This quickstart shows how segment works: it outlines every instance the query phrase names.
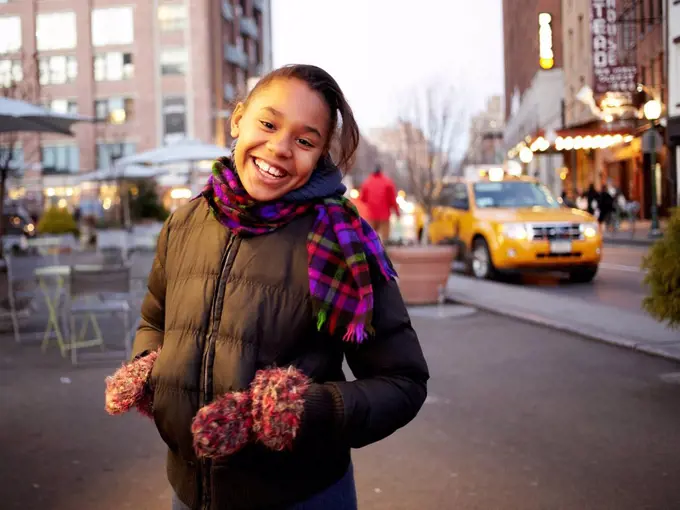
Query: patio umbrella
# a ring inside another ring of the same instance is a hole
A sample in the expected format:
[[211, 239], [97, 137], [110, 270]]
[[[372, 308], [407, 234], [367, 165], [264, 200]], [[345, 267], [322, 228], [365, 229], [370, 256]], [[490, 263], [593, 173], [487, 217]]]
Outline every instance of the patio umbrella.
[[215, 145], [207, 144], [194, 140], [188, 140], [119, 159], [116, 164], [121, 165], [133, 164], [144, 165], [164, 165], [176, 163], [189, 163], [207, 160], [213, 160], [228, 154], [229, 149]]
[[119, 159], [116, 163], [118, 165], [125, 165], [132, 164], [157, 166], [170, 165], [180, 163], [188, 163], [190, 167], [186, 178], [188, 186], [194, 191], [195, 183], [195, 168], [193, 163], [204, 161], [211, 161], [228, 154], [229, 149], [215, 145], [205, 143], [195, 140], [186, 140], [177, 143]]
[[167, 173], [164, 169], [138, 165], [126, 165], [119, 168], [113, 168], [101, 169], [79, 175], [77, 179], [81, 182], [112, 181], [118, 179], [140, 179], [156, 177]]
[[42, 132], [57, 133], [72, 136], [71, 128], [74, 123], [81, 121], [90, 121], [91, 119], [77, 115], [57, 113], [36, 105], [23, 101], [4, 97], [0, 97], [0, 133], [13, 132]]

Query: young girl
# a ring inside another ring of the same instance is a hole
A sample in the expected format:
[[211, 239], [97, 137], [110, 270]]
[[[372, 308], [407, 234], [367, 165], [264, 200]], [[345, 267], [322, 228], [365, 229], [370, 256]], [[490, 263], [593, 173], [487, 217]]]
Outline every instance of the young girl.
[[[349, 105], [335, 80], [319, 67], [293, 64], [276, 70], [261, 79], [244, 102], [237, 105], [231, 118], [231, 135], [236, 139], [231, 155], [215, 162], [211, 179], [198, 197], [172, 214], [162, 229], [134, 346], [134, 359], [107, 379], [106, 408], [113, 415], [135, 408], [152, 418], [168, 447], [167, 474], [175, 493], [174, 508], [210, 510], [267, 509], [351, 510], [357, 507], [350, 451], [383, 439], [413, 419], [425, 400], [428, 369], [397, 285], [393, 269], [377, 237], [344, 196], [340, 167], [349, 167], [358, 144], [359, 131]], [[346, 383], [342, 368], [344, 357], [357, 380]], [[331, 146], [338, 150], [337, 167], [330, 158]]]

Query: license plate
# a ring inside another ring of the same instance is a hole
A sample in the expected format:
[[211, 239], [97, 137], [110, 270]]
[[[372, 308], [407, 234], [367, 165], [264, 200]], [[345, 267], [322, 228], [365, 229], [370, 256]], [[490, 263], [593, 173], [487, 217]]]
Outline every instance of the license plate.
[[571, 253], [572, 249], [572, 245], [571, 241], [552, 241], [550, 244], [550, 252], [556, 254], [566, 254]]

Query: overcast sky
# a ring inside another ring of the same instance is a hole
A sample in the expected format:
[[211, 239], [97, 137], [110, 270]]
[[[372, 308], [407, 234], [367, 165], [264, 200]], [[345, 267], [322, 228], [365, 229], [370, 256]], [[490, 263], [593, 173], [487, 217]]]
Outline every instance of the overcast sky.
[[483, 109], [488, 96], [503, 93], [503, 70], [501, 0], [272, 0], [272, 21], [274, 66], [290, 63], [312, 63], [324, 68], [336, 78], [347, 97], [363, 130], [392, 124], [409, 91], [436, 81], [455, 85], [461, 91], [470, 113]]

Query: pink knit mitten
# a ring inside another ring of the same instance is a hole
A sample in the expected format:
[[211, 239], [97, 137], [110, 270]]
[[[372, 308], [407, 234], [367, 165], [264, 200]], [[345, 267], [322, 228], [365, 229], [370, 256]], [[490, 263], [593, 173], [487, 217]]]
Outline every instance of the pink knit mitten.
[[287, 368], [275, 368], [258, 371], [251, 386], [253, 425], [253, 431], [257, 440], [273, 450], [280, 451], [291, 448], [300, 426], [304, 409], [304, 396], [311, 381], [303, 372], [291, 366]]
[[148, 385], [148, 380], [154, 364], [160, 351], [154, 351], [131, 362], [125, 364], [112, 375], [106, 378], [105, 409], [110, 415], [117, 415], [128, 411], [135, 406], [141, 414], [151, 417], [153, 396]]
[[224, 395], [199, 410], [192, 422], [191, 431], [193, 435], [193, 441], [194, 449], [198, 457], [218, 458], [233, 454], [246, 445], [249, 439], [252, 426], [251, 401], [249, 392], [233, 392]]

